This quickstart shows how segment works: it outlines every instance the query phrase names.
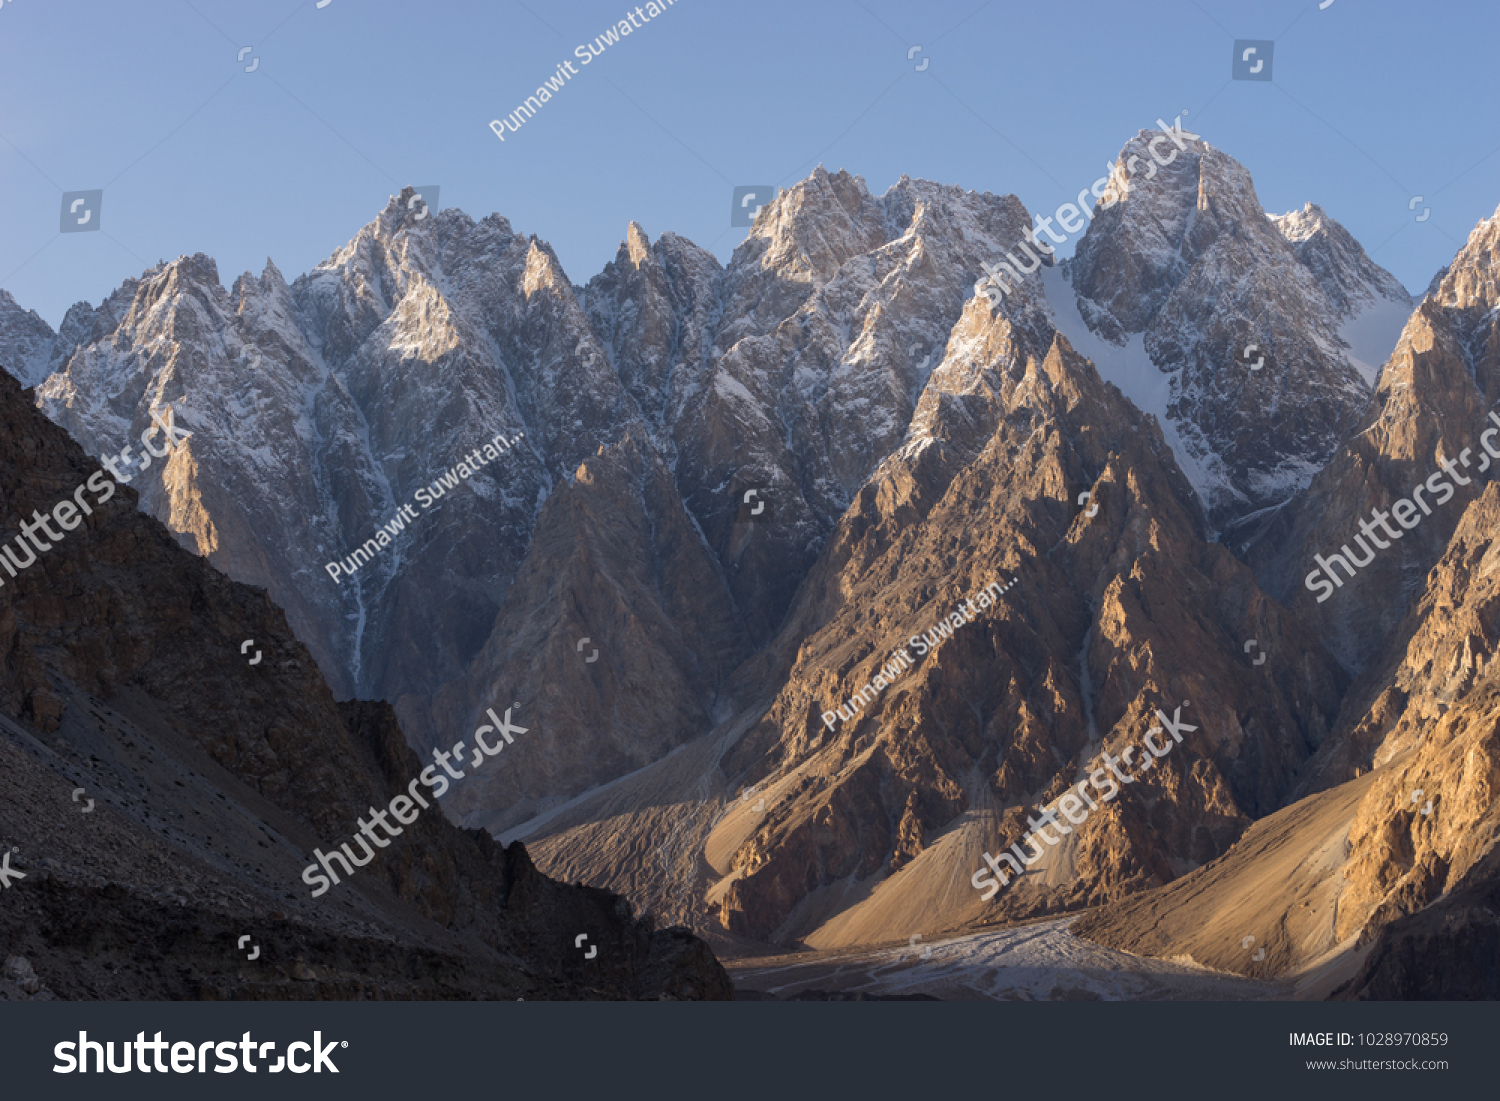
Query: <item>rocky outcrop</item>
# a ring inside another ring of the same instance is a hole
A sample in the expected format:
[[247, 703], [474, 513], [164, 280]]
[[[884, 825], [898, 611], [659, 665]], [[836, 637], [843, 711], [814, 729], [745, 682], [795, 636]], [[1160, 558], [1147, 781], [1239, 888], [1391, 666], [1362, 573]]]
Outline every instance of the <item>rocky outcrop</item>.
[[1500, 759], [1500, 678], [1493, 658], [1500, 643], [1500, 585], [1494, 571], [1498, 560], [1493, 536], [1500, 519], [1500, 486], [1491, 482], [1465, 512], [1448, 547], [1427, 578], [1426, 588], [1388, 646], [1391, 659], [1373, 667], [1348, 696], [1338, 733], [1309, 768], [1307, 787], [1324, 787], [1347, 775], [1374, 770], [1381, 776], [1352, 823], [1346, 877], [1350, 884], [1339, 917], [1339, 935], [1368, 937], [1384, 923], [1420, 910], [1474, 879], [1500, 825]]
[[[1320, 206], [1308, 202], [1302, 210], [1268, 218], [1291, 246], [1298, 261], [1313, 274], [1338, 319], [1347, 321], [1358, 317], [1370, 309], [1388, 303], [1395, 307], [1403, 320], [1415, 304], [1406, 290], [1387, 272], [1374, 263], [1348, 231], [1330, 218]], [[1390, 333], [1386, 348], [1394, 347], [1398, 333]], [[1381, 363], [1371, 365], [1377, 372]]]
[[451, 796], [450, 811], [471, 827], [502, 830], [550, 808], [576, 792], [616, 779], [659, 759], [714, 722], [729, 675], [751, 649], [724, 576], [675, 492], [670, 471], [637, 429], [616, 445], [599, 450], [543, 506], [529, 550], [491, 636], [466, 675], [439, 692], [433, 708], [436, 728], [471, 730], [491, 707], [502, 713], [513, 704], [535, 747], [531, 753], [503, 756]]
[[1356, 976], [1332, 994], [1337, 1000], [1494, 1000], [1500, 997], [1500, 923], [1496, 916], [1500, 903], [1500, 850], [1492, 849], [1487, 859], [1450, 892], [1422, 911], [1396, 919], [1381, 929]]
[[[1256, 826], [1223, 860], [1143, 899], [1107, 908], [1081, 921], [1074, 931], [1104, 944], [1157, 956], [1192, 955], [1198, 962], [1264, 976], [1303, 975], [1314, 990], [1341, 998], [1493, 997], [1496, 929], [1493, 915], [1500, 806], [1500, 673], [1494, 659], [1500, 643], [1500, 555], [1493, 535], [1500, 524], [1500, 485], [1476, 472], [1473, 495], [1400, 620], [1378, 639], [1373, 659], [1345, 696], [1334, 731], [1306, 764], [1293, 789], [1294, 805]], [[1270, 952], [1257, 958], [1235, 950], [1217, 915], [1229, 913]], [[1325, 523], [1349, 524], [1345, 503], [1335, 501]], [[1425, 431], [1427, 414], [1408, 411], [1406, 429]], [[1429, 313], [1430, 299], [1412, 325]]]

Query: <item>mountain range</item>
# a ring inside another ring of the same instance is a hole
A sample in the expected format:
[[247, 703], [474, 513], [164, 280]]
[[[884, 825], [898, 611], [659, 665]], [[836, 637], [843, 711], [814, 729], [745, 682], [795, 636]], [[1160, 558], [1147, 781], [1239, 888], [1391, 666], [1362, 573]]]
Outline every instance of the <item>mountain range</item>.
[[[1044, 257], [993, 302], [975, 284], [1035, 230], [1021, 201], [905, 177], [878, 197], [856, 176], [818, 170], [765, 206], [727, 266], [686, 239], [630, 226], [614, 261], [580, 287], [543, 240], [453, 209], [418, 219], [404, 191], [330, 259], [288, 284], [273, 263], [224, 287], [206, 255], [160, 264], [52, 329], [0, 291], [0, 356], [41, 412], [92, 456], [114, 456], [167, 412], [192, 436], [129, 485], [196, 567], [285, 613], [283, 647], [342, 735], [387, 762], [380, 791], [425, 759], [509, 707], [531, 733], [442, 800], [451, 823], [498, 839], [483, 860], [532, 860], [546, 876], [605, 889], [737, 956], [789, 945], [828, 951], [1087, 910], [1073, 931], [1111, 947], [1294, 984], [1309, 997], [1496, 996], [1467, 962], [1493, 948], [1497, 754], [1489, 655], [1499, 637], [1486, 587], [1497, 490], [1479, 471], [1321, 601], [1306, 580], [1315, 563], [1366, 534], [1360, 524], [1479, 442], [1500, 392], [1500, 217], [1486, 220], [1418, 303], [1320, 206], [1268, 216], [1243, 165], [1197, 136], [1160, 172], [1126, 175], [1160, 133], [1141, 130], [1119, 153], [1120, 183], [1099, 201], [1071, 260]], [[85, 679], [51, 640], [10, 693], [5, 713], [36, 737], [129, 690], [141, 731], [172, 710], [134, 671], [114, 685]], [[1065, 809], [1065, 797], [1168, 717], [1185, 736], [987, 899], [971, 877]], [[497, 437], [516, 444], [437, 494], [438, 480]], [[364, 798], [330, 790], [344, 816], [309, 819], [337, 838]], [[387, 535], [352, 576], [330, 574], [384, 527]], [[238, 783], [262, 750], [220, 748]], [[222, 680], [208, 708], [239, 708], [240, 686]], [[41, 620], [64, 634], [77, 613], [58, 606]], [[885, 686], [856, 712], [850, 699], [879, 675]], [[698, 997], [722, 990], [705, 969], [688, 984]], [[18, 458], [17, 495], [39, 481]], [[969, 600], [995, 584], [1005, 591], [986, 608]], [[958, 612], [948, 638], [924, 635]]]

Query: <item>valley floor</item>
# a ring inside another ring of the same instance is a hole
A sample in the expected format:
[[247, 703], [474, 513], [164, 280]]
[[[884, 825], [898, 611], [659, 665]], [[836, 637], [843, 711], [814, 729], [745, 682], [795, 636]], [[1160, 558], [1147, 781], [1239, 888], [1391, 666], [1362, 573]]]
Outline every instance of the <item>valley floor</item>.
[[785, 1000], [809, 991], [887, 996], [926, 995], [943, 1000], [1284, 1000], [1292, 997], [1289, 987], [1209, 970], [1193, 964], [1133, 956], [1074, 937], [1066, 929], [1077, 918], [1069, 917], [908, 946], [803, 953], [790, 956], [726, 962], [738, 992], [760, 992]]

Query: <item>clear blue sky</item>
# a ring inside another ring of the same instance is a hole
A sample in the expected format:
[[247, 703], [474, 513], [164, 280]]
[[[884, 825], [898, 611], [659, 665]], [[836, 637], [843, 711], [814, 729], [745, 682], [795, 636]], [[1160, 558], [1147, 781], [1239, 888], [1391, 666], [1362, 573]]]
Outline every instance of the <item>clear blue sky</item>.
[[[215, 257], [224, 283], [272, 258], [290, 280], [341, 247], [404, 184], [440, 184], [442, 204], [482, 217], [494, 211], [553, 244], [573, 282], [583, 283], [613, 257], [631, 219], [655, 238], [670, 229], [727, 258], [746, 231], [728, 227], [735, 184], [791, 185], [820, 163], [862, 175], [877, 195], [905, 174], [1021, 198], [1032, 211], [1048, 213], [1089, 185], [1133, 132], [1189, 108], [1187, 127], [1249, 166], [1264, 206], [1275, 213], [1318, 202], [1415, 293], [1500, 203], [1500, 120], [1493, 83], [1500, 6], [1489, 0], [1436, 4], [1383, 0], [1171, 0], [1133, 4], [1109, 0], [682, 0], [583, 68], [573, 53], [627, 14], [623, 1], [333, 0], [319, 10], [313, 0], [10, 0], [0, 7], [0, 285], [55, 326], [74, 300], [97, 301], [144, 266], [198, 250]], [[580, 73], [503, 145], [486, 124], [512, 110], [570, 57]], [[62, 192], [104, 188], [101, 232], [57, 234]], [[1272, 83], [1229, 80], [1233, 39], [1275, 39]]]

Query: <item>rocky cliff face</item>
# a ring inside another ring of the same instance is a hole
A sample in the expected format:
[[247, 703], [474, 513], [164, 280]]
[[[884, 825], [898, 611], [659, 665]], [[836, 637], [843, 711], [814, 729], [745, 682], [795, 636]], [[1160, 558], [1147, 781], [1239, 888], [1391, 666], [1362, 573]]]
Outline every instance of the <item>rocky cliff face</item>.
[[1500, 485], [1490, 483], [1465, 511], [1446, 550], [1427, 577], [1425, 588], [1385, 649], [1389, 657], [1358, 682], [1346, 702], [1338, 740], [1330, 742], [1309, 774], [1308, 786], [1328, 786], [1348, 775], [1373, 770], [1381, 774], [1354, 819], [1349, 836], [1348, 893], [1339, 917], [1339, 934], [1370, 938], [1386, 921], [1417, 912], [1460, 886], [1475, 887], [1472, 874], [1492, 847], [1500, 817], [1500, 730], [1496, 726], [1500, 695], [1493, 656], [1500, 641], [1500, 588], [1494, 571], [1500, 559], [1493, 537], [1500, 518]]
[[[420, 223], [394, 201], [383, 216], [322, 267], [289, 287], [272, 264], [258, 279], [244, 274], [227, 293], [207, 257], [182, 258], [120, 289], [85, 342], [41, 389], [41, 407], [96, 454], [113, 454], [151, 425], [151, 414], [167, 406], [194, 435], [168, 462], [138, 475], [148, 508], [229, 576], [268, 588], [343, 697], [381, 683], [388, 699], [424, 689], [461, 670], [486, 635], [550, 477], [532, 446], [522, 443], [452, 490], [431, 484], [488, 441], [550, 434], [523, 422], [517, 389], [507, 383], [488, 318], [471, 303], [493, 292], [465, 263], [476, 250], [491, 255], [500, 273], [483, 272], [516, 295], [534, 267], [536, 325], [548, 326], [547, 287], [558, 282], [550, 261], [498, 220], [478, 226], [451, 212]], [[399, 516], [406, 505], [419, 517], [378, 546], [372, 561], [350, 557]], [[434, 283], [451, 279], [460, 308], [437, 294]], [[454, 384], [440, 393], [431, 388], [437, 376]], [[352, 566], [330, 577], [328, 562]]]
[[[301, 873], [311, 851], [351, 836], [367, 806], [386, 804], [421, 771], [386, 704], [337, 703], [267, 595], [233, 582], [179, 547], [159, 523], [137, 511], [135, 492], [121, 486], [114, 496], [87, 493], [94, 507], [29, 567], [5, 578], [0, 616], [0, 835], [10, 868], [0, 920], [0, 955], [28, 960], [19, 993], [65, 997], [339, 998], [354, 997], [725, 997], [728, 980], [704, 945], [682, 931], [656, 932], [615, 895], [553, 883], [535, 870], [524, 850], [452, 828], [437, 812], [418, 817], [367, 870], [316, 899]], [[0, 377], [0, 497], [11, 520], [71, 499], [90, 479], [110, 483], [67, 436], [26, 404], [15, 381]], [[600, 946], [595, 967], [572, 944], [581, 932]], [[247, 933], [259, 948], [252, 962], [236, 938]]]
[[1500, 996], [1500, 986], [1492, 963], [1500, 954], [1500, 932], [1495, 917], [1500, 900], [1500, 870], [1493, 848], [1484, 862], [1450, 891], [1434, 901], [1430, 907], [1392, 921], [1380, 931], [1356, 975], [1332, 994], [1334, 998], [1352, 1000], [1493, 1000]]
[[[1304, 491], [1271, 516], [1231, 536], [1271, 592], [1315, 626], [1329, 647], [1349, 670], [1363, 670], [1376, 656], [1422, 586], [1424, 576], [1446, 548], [1466, 504], [1476, 497], [1490, 461], [1479, 442], [1488, 411], [1500, 400], [1500, 350], [1496, 340], [1497, 263], [1500, 259], [1500, 217], [1492, 217], [1477, 227], [1436, 288], [1412, 314], [1378, 382], [1373, 403], [1340, 450]], [[1421, 508], [1419, 522], [1390, 539], [1380, 527], [1372, 538], [1359, 522], [1377, 523], [1373, 513], [1405, 497]], [[1361, 566], [1356, 572], [1331, 560], [1347, 545]], [[1329, 595], [1318, 556], [1331, 562], [1336, 584]], [[1459, 463], [1455, 475], [1443, 472], [1444, 461]]]
[[[1297, 790], [1313, 792], [1255, 827], [1226, 856], [1159, 891], [1106, 907], [1080, 922], [1076, 931], [1099, 942], [1143, 954], [1193, 958], [1201, 964], [1260, 977], [1293, 977], [1316, 996], [1381, 999], [1494, 997], [1496, 832], [1500, 824], [1500, 688], [1494, 657], [1500, 638], [1494, 533], [1500, 514], [1500, 486], [1491, 483], [1464, 513], [1452, 540], [1375, 664], [1350, 689], [1334, 732], [1307, 764]], [[1245, 935], [1260, 942], [1257, 956], [1246, 950]]]

